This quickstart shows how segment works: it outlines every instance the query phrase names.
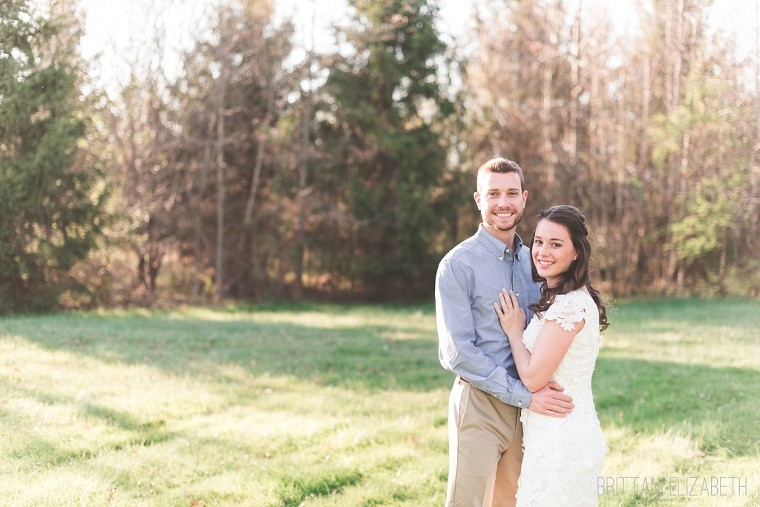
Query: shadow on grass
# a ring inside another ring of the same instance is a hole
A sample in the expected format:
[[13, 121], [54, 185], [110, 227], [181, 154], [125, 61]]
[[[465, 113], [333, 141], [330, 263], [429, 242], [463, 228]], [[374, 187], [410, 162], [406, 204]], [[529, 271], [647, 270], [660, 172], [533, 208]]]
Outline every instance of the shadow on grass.
[[[449, 387], [453, 375], [441, 369], [437, 357], [437, 338], [428, 326], [419, 324], [412, 315], [395, 322], [400, 310], [392, 309], [374, 325], [342, 321], [335, 325], [313, 324], [305, 316], [300, 323], [297, 315], [278, 321], [277, 312], [269, 316], [273, 322], [259, 322], [248, 319], [217, 320], [194, 317], [175, 318], [170, 315], [84, 316], [63, 316], [16, 318], [0, 320], [0, 334], [20, 336], [47, 350], [86, 355], [108, 362], [147, 365], [180, 375], [214, 376], [221, 382], [234, 382], [237, 378], [225, 378], [224, 367], [235, 365], [253, 375], [288, 376], [325, 385], [361, 390], [393, 389], [423, 391]], [[345, 313], [333, 306], [332, 311], [339, 317], [350, 317], [351, 307]], [[433, 312], [426, 307], [422, 311], [414, 310], [420, 318]]]
[[362, 473], [350, 470], [349, 471], [333, 472], [327, 476], [321, 475], [313, 477], [285, 478], [281, 479], [278, 494], [280, 501], [277, 505], [284, 507], [297, 507], [304, 505], [303, 501], [315, 497], [325, 497], [338, 494], [344, 488], [358, 484], [363, 480]]
[[[119, 361], [129, 364], [146, 364], [181, 376], [191, 375], [229, 385], [241, 381], [226, 368], [232, 364], [255, 378], [286, 376], [322, 385], [351, 389], [360, 393], [385, 390], [430, 391], [449, 388], [452, 375], [441, 368], [437, 359], [437, 342], [432, 321], [432, 307], [415, 307], [401, 312], [398, 308], [376, 311], [377, 307], [328, 306], [330, 319], [317, 319], [322, 306], [266, 311], [266, 322], [238, 309], [223, 318], [153, 314], [128, 314], [121, 316], [76, 315], [3, 319], [0, 323], [0, 334], [21, 336], [43, 348], [92, 356], [107, 362]], [[695, 436], [706, 453], [721, 452], [738, 456], [756, 454], [760, 433], [760, 413], [755, 404], [760, 372], [750, 369], [602, 357], [598, 362], [594, 382], [595, 399], [602, 423], [612, 423], [639, 433], [652, 434], [673, 428]], [[124, 429], [151, 430], [136, 427], [139, 423], [94, 407], [88, 415], [103, 418]], [[362, 312], [374, 314], [372, 319], [365, 319]]]
[[41, 464], [50, 465], [59, 465], [73, 461], [90, 459], [104, 452], [116, 451], [133, 446], [146, 447], [162, 443], [178, 436], [176, 432], [167, 431], [163, 420], [142, 422], [127, 413], [91, 403], [81, 403], [72, 397], [51, 394], [1, 381], [3, 392], [19, 399], [33, 400], [41, 405], [71, 406], [83, 419], [98, 420], [124, 431], [122, 435], [106, 445], [100, 445], [94, 449], [61, 446], [59, 442], [54, 442], [36, 435], [36, 426], [46, 422], [37, 420], [22, 411], [17, 410], [0, 412], [0, 419], [10, 419], [15, 429], [23, 429], [24, 437], [14, 436], [25, 444], [8, 456], [15, 459], [26, 459], [34, 462], [36, 467]]
[[757, 405], [757, 387], [760, 383], [760, 372], [752, 369], [680, 364], [668, 362], [613, 358], [600, 358], [597, 363], [594, 379], [594, 397], [602, 425], [609, 423], [629, 428], [636, 433], [652, 434], [673, 429], [696, 439], [703, 451], [709, 454], [724, 453], [730, 456], [758, 455], [757, 443], [760, 439], [760, 410]]

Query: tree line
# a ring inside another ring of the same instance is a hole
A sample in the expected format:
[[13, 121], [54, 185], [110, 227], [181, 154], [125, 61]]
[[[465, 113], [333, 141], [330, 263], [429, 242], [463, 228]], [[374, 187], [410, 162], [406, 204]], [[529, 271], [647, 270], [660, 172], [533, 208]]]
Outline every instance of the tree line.
[[[530, 196], [520, 234], [528, 238], [539, 209], [565, 202], [583, 209], [591, 225], [596, 281], [612, 294], [717, 295], [760, 296], [760, 259], [753, 253], [758, 239], [760, 91], [758, 52], [740, 59], [735, 39], [709, 25], [707, 0], [658, 0], [639, 12], [639, 32], [623, 38], [603, 12], [591, 14], [559, 0], [480, 0], [464, 37], [449, 42], [440, 30], [440, 6], [433, 0], [350, 0], [348, 21], [334, 29], [338, 43], [331, 54], [317, 54], [299, 45], [292, 20], [276, 18], [272, 0], [232, 0], [214, 3], [205, 25], [182, 56], [182, 72], [169, 78], [160, 58], [126, 58], [130, 76], [114, 96], [96, 88], [76, 47], [83, 27], [72, 0], [51, 3], [11, 0], [0, 4], [0, 194], [0, 303], [4, 311], [42, 310], [57, 307], [189, 302], [321, 299], [381, 301], [428, 301], [438, 260], [454, 244], [473, 233], [479, 218], [472, 200], [477, 166], [496, 155], [516, 160], [523, 167]], [[153, 55], [161, 54], [161, 39], [156, 39]]]

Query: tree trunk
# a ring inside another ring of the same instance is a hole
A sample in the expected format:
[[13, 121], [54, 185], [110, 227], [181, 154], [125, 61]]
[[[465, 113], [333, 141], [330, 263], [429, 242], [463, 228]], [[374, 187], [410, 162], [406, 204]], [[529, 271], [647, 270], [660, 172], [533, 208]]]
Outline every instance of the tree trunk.
[[[295, 266], [296, 276], [294, 291], [294, 295], [296, 299], [303, 299], [303, 271], [305, 248], [305, 236], [306, 202], [307, 190], [306, 185], [309, 160], [311, 108], [312, 104], [312, 91], [310, 89], [305, 100], [302, 123], [301, 138], [301, 147], [299, 160], [298, 181], [298, 205], [299, 215], [297, 227], [296, 252]], [[311, 88], [311, 74], [309, 80]]]
[[314, 40], [316, 3], [312, 0], [311, 39], [311, 47], [307, 61], [308, 71], [308, 91], [304, 101], [304, 108], [301, 129], [301, 141], [298, 176], [298, 207], [299, 213], [296, 243], [295, 278], [294, 297], [299, 300], [303, 298], [303, 280], [305, 245], [305, 232], [307, 184], [308, 167], [310, 160], [310, 129], [313, 101], [313, 77], [312, 70], [314, 59]]
[[225, 189], [225, 164], [224, 157], [225, 135], [225, 108], [226, 63], [223, 57], [221, 64], [219, 79], [218, 104], [216, 119], [217, 132], [216, 147], [216, 177], [217, 189], [216, 216], [217, 220], [216, 249], [215, 283], [216, 289], [216, 300], [221, 301], [224, 296], [224, 251], [225, 200], [226, 196]]

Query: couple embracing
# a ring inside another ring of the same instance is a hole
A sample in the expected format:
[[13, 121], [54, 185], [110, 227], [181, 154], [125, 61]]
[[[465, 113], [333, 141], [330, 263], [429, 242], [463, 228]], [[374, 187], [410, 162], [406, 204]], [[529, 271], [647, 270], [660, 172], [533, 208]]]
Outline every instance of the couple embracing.
[[497, 157], [479, 168], [474, 198], [483, 220], [476, 234], [452, 249], [439, 264], [435, 290], [440, 363], [457, 375], [449, 400], [449, 473], [446, 503], [447, 507], [598, 505], [597, 482], [607, 448], [594, 406], [590, 383], [601, 342], [600, 330], [607, 326], [606, 312], [598, 292], [589, 282], [591, 256], [586, 220], [578, 209], [564, 204], [542, 211], [530, 245], [524, 245], [515, 228], [521, 220], [528, 194], [520, 166], [515, 162]]

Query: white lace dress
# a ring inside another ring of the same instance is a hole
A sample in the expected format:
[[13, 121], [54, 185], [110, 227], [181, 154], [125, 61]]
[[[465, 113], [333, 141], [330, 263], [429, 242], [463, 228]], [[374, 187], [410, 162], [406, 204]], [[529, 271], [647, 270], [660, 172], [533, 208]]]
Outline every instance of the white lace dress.
[[541, 319], [535, 315], [522, 336], [524, 344], [532, 352], [545, 320], [555, 320], [563, 329], [572, 330], [573, 324], [585, 320], [585, 325], [575, 337], [553, 377], [573, 399], [575, 407], [572, 413], [565, 418], [556, 418], [540, 415], [524, 409], [521, 416], [524, 434], [524, 456], [518, 484], [517, 506], [598, 506], [597, 480], [601, 475], [604, 456], [608, 450], [599, 422], [592, 397], [591, 382], [595, 363], [601, 344], [597, 307], [589, 294], [584, 290], [577, 290], [557, 297]]

